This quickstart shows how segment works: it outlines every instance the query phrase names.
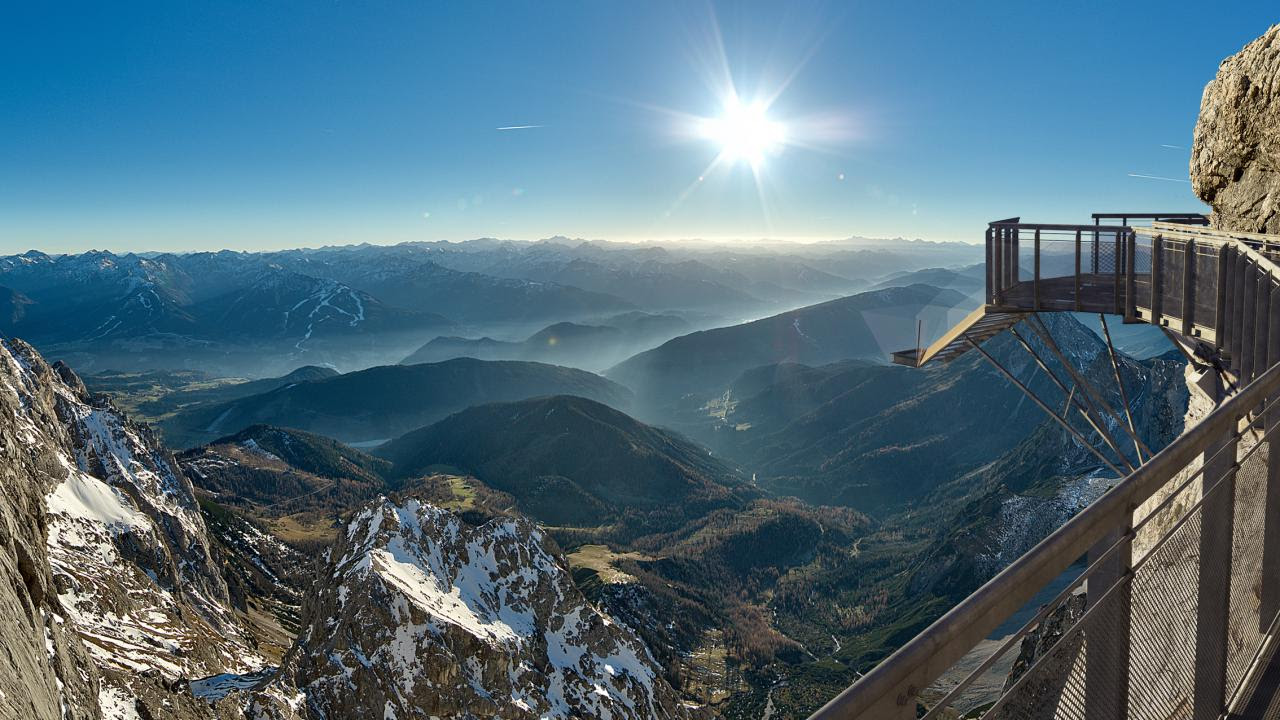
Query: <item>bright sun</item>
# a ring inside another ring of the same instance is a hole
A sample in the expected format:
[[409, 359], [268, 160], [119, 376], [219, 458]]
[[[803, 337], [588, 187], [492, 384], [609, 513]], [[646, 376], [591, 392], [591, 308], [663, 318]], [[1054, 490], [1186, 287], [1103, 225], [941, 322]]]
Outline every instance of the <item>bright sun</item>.
[[762, 163], [767, 153], [776, 151], [786, 140], [786, 128], [780, 123], [769, 119], [766, 114], [767, 106], [762, 103], [745, 104], [733, 97], [725, 106], [724, 114], [719, 118], [703, 120], [699, 129], [701, 135], [720, 145], [722, 159], [729, 162], [743, 161], [755, 168]]

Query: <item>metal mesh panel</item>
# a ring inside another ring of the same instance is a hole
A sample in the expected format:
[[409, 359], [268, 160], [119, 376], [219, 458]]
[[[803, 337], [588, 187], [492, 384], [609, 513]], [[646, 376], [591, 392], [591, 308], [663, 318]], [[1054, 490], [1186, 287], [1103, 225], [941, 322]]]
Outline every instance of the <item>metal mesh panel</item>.
[[1134, 254], [1134, 269], [1135, 273], [1149, 275], [1152, 267], [1152, 248], [1151, 237], [1143, 235], [1137, 235], [1132, 237], [1135, 245]]
[[1237, 473], [1235, 489], [1228, 648], [1227, 688], [1235, 688], [1242, 682], [1249, 665], [1262, 646], [1264, 636], [1260, 611], [1267, 469], [1266, 464], [1267, 449], [1264, 447], [1247, 460]]
[[1154, 550], [1148, 560], [1138, 569], [1133, 578], [1130, 662], [1129, 717], [1134, 718], [1190, 718], [1195, 666], [1195, 634], [1198, 600], [1200, 514], [1198, 510], [1161, 545]]
[[[1041, 625], [1041, 637], [1037, 640], [1034, 660], [995, 706], [982, 717], [992, 720], [1047, 720], [1059, 718], [1082, 718], [1088, 637], [1087, 622], [1069, 616], [1078, 613], [1085, 600], [1082, 596], [1069, 600]], [[1045, 632], [1054, 625], [1054, 616], [1058, 616], [1060, 621], [1070, 621], [1058, 632]], [[1029, 655], [1030, 648], [1024, 645], [1023, 656]], [[1056, 641], [1048, 642], [1056, 634]]]
[[1161, 292], [1162, 314], [1178, 317], [1182, 317], [1184, 274], [1184, 255], [1183, 248], [1178, 248], [1171, 245], [1168, 252], [1162, 252], [1161, 256], [1159, 285]]
[[[1129, 581], [1126, 577], [1094, 604], [1084, 594], [1071, 597], [1042, 624], [1040, 633], [1057, 636], [1051, 644], [1039, 637], [1034, 663], [1006, 689], [1006, 694], [982, 717], [994, 720], [1070, 720], [1117, 716], [1124, 704], [1125, 669], [1122, 654], [1115, 651], [1123, 646], [1125, 619], [1128, 615]], [[1058, 624], [1065, 620], [1072, 621], [1061, 629]], [[1023, 656], [1028, 655], [1028, 645], [1023, 645]]]
[[1211, 326], [1215, 321], [1217, 309], [1218, 271], [1218, 258], [1216, 248], [1207, 248], [1197, 247], [1195, 254], [1196, 265], [1194, 269], [1195, 296], [1195, 314], [1196, 322], [1202, 325]]
[[[1062, 630], [1055, 644], [1040, 648], [1035, 662], [984, 717], [995, 719], [1038, 718], [1061, 720], [1125, 716], [1136, 719], [1169, 720], [1191, 717], [1195, 661], [1195, 634], [1198, 600], [1200, 517], [1199, 508], [1157, 546], [1131, 576], [1125, 576], [1109, 592], [1098, 586], [1094, 592], [1102, 597], [1096, 605], [1084, 593], [1084, 616]], [[1187, 497], [1152, 521], [1172, 528], [1195, 498]], [[1257, 646], [1240, 643], [1237, 652], [1246, 665]], [[1040, 625], [1050, 625], [1071, 611], [1059, 609]], [[1118, 651], [1126, 643], [1126, 618], [1128, 623], [1128, 655]], [[1256, 601], [1252, 610], [1253, 626], [1257, 626]], [[1029, 648], [1025, 642], [1021, 653], [1026, 657]]]
[[1097, 243], [1097, 260], [1095, 273], [1114, 273], [1116, 269], [1116, 248], [1115, 233], [1096, 233]]

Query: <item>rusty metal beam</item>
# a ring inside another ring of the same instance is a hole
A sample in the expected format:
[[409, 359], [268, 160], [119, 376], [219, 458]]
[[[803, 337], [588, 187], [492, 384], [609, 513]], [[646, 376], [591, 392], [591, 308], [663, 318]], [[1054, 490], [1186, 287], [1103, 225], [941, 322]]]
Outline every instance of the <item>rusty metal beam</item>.
[[1060, 363], [1064, 366], [1072, 377], [1073, 381], [1082, 387], [1086, 396], [1096, 407], [1100, 407], [1108, 412], [1126, 432], [1135, 443], [1150, 456], [1154, 454], [1136, 433], [1132, 431], [1128, 425], [1124, 424], [1119, 414], [1102, 397], [1098, 395], [1089, 381], [1081, 375], [1067, 359], [1048, 330], [1038, 316], [1033, 315], [1031, 327], [1035, 330]]
[[1087, 440], [1083, 435], [1060, 416], [1023, 383], [971, 338], [966, 336], [966, 340], [991, 364], [1012, 383], [1070, 434], [1072, 438], [1089, 450], [1103, 463], [1119, 477], [1123, 477], [1127, 474], [1121, 470]]
[[1120, 373], [1117, 359], [1105, 315], [1099, 314], [1100, 320], [1115, 381], [1124, 407], [1125, 419], [1129, 428], [1139, 463], [1145, 462], [1132, 416], [1128, 396]]
[[[1077, 398], [1076, 408], [1090, 426], [1125, 465], [1129, 471], [1133, 470], [1134, 466], [1120, 449], [1119, 445], [1115, 439], [1106, 429], [1105, 421], [1091, 404], [1087, 403], [1088, 398], [1085, 396], [1086, 403], [1081, 403]], [[1021, 346], [1032, 358], [1038, 366], [1070, 401], [1079, 382], [1077, 381], [1070, 390], [1057, 377], [1031, 345], [1018, 333], [1016, 328], [1010, 328], [1010, 332]], [[1063, 416], [1068, 416], [1068, 412], [1064, 410]], [[1141, 454], [1138, 459], [1141, 463]]]

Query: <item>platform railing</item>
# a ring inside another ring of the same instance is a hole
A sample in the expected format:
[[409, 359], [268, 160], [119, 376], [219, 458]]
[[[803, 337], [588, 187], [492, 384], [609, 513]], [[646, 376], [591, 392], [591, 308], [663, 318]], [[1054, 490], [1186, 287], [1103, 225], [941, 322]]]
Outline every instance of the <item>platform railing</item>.
[[[1270, 448], [1280, 429], [1280, 291], [1280, 244], [1274, 236], [1216, 231], [1192, 221], [1169, 222], [1166, 214], [1145, 225], [1029, 225], [1016, 218], [990, 223], [987, 236], [988, 310], [1027, 312], [1062, 309], [1117, 313], [1129, 321], [1157, 324], [1204, 351], [1201, 380], [1219, 382], [1210, 395], [1232, 394], [1209, 415], [1038, 544], [817, 712], [814, 718], [1127, 718], [1159, 720], [1215, 718], [1250, 701], [1250, 688], [1274, 642], [1280, 615], [1280, 462], [1269, 463]], [[1018, 630], [993, 634], [1014, 623]]]
[[987, 229], [987, 303], [992, 306], [1026, 311], [1059, 310], [1112, 313], [1120, 314], [1126, 273], [1127, 249], [1134, 230], [1129, 226], [1021, 223], [1017, 218], [992, 222]]
[[[1276, 466], [1267, 461], [1280, 424], [1280, 410], [1266, 411], [1268, 398], [1280, 397], [1280, 366], [1274, 366], [906, 644], [812, 717], [904, 720], [908, 718], [1127, 718], [1159, 720], [1215, 718], [1241, 700], [1265, 647], [1272, 640], [1280, 606], [1280, 488]], [[992, 633], [1021, 611], [1034, 613], [1019, 629], [1001, 638]], [[1049, 602], [1028, 606], [1052, 584], [1063, 587]]]

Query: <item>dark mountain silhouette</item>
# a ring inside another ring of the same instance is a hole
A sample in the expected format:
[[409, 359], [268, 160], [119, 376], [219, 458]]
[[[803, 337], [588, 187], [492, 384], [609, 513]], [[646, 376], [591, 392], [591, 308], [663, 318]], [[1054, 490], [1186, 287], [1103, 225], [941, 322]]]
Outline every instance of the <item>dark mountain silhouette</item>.
[[[762, 485], [817, 503], [846, 505], [877, 512], [908, 505], [934, 490], [940, 482], [969, 472], [1021, 442], [1046, 421], [1045, 414], [974, 352], [947, 364], [915, 369], [853, 361], [814, 367], [792, 364], [765, 366], [748, 371], [732, 384], [723, 417], [688, 432], [758, 474]], [[1185, 403], [1178, 362], [1157, 359], [1142, 363], [1121, 355], [1121, 369], [1138, 427], [1154, 429], [1143, 440], [1153, 447], [1169, 439], [1158, 434], [1176, 422], [1153, 415]], [[1045, 318], [1057, 342], [1115, 408], [1122, 407], [1103, 343], [1068, 314]], [[988, 342], [986, 349], [1041, 396], [1060, 407], [1064, 398], [1007, 333]], [[1061, 378], [1067, 375], [1029, 329], [1023, 333]], [[1111, 430], [1131, 455], [1132, 446], [1117, 426]], [[1167, 394], [1182, 392], [1181, 401], [1170, 400]]]
[[644, 424], [606, 405], [581, 397], [560, 395], [506, 403], [496, 403], [470, 408], [390, 442], [375, 452], [393, 462], [397, 476], [420, 475], [435, 466], [451, 466], [474, 475], [490, 487], [514, 495], [522, 510], [549, 524], [597, 525], [628, 515], [643, 515], [650, 530], [671, 520], [697, 516], [755, 495], [736, 472], [702, 448], [677, 435]]
[[332, 514], [355, 506], [387, 488], [385, 476], [390, 469], [390, 463], [325, 437], [309, 433], [264, 425], [255, 425], [201, 447], [186, 451], [176, 456], [197, 488], [224, 505], [240, 508], [255, 516], [271, 518], [308, 511]]
[[959, 292], [922, 285], [915, 285], [860, 294], [790, 311], [745, 324], [697, 332], [675, 338], [654, 349], [639, 354], [608, 370], [605, 375], [630, 387], [645, 404], [637, 410], [654, 414], [692, 392], [703, 398], [719, 394], [742, 372], [756, 366], [781, 362], [823, 364], [846, 359], [886, 360], [890, 352], [916, 345], [916, 318], [924, 319], [926, 339], [936, 326], [940, 332], [953, 308], [965, 300]]
[[615, 383], [585, 371], [532, 362], [488, 361], [461, 358], [434, 364], [380, 366], [324, 379], [287, 385], [271, 391], [227, 402], [184, 409], [161, 423], [167, 436], [211, 440], [258, 423], [305, 430], [348, 442], [378, 441], [392, 438], [470, 406], [488, 402], [515, 400], [556, 393], [575, 393], [623, 408], [631, 402], [631, 393]]

